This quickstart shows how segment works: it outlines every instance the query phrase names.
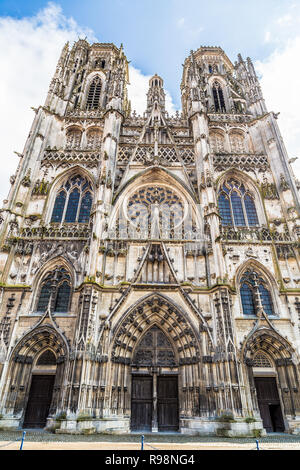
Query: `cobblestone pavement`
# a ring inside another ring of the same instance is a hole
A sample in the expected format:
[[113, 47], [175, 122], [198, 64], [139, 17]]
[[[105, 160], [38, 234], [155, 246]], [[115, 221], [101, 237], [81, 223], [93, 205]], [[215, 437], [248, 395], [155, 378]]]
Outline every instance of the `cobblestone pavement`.
[[[38, 430], [27, 430], [23, 450], [140, 450], [141, 446], [141, 434], [115, 435], [109, 435], [101, 434], [85, 436], [81, 435], [54, 434], [47, 432]], [[145, 434], [145, 450], [154, 450], [152, 449], [164, 450], [256, 450], [256, 442], [255, 438], [228, 438], [189, 436], [178, 434], [166, 434]], [[300, 450], [300, 436], [296, 436], [284, 434], [271, 434], [265, 437], [259, 438], [259, 446], [261, 450]], [[18, 431], [0, 431], [0, 450], [16, 450], [20, 448], [20, 442], [22, 435], [22, 430]]]

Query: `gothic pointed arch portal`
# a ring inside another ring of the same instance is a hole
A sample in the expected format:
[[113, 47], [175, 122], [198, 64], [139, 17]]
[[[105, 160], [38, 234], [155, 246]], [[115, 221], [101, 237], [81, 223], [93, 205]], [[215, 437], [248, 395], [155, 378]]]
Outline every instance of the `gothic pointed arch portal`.
[[263, 422], [263, 425], [267, 432], [284, 432], [286, 427], [285, 424], [285, 415], [295, 416], [295, 409], [299, 401], [299, 393], [298, 378], [296, 370], [295, 358], [295, 354], [289, 343], [274, 330], [267, 328], [258, 328], [246, 341], [243, 348], [244, 360], [248, 368], [248, 373], [254, 409]]
[[117, 322], [112, 331], [114, 338], [110, 350], [113, 367], [111, 371], [112, 387], [110, 404], [112, 413], [116, 415], [127, 415], [131, 417], [131, 430], [147, 431], [175, 431], [184, 426], [185, 418], [201, 415], [208, 405], [205, 380], [202, 376], [202, 359], [207, 353], [202, 350], [209, 342], [204, 326], [196, 330], [187, 313], [165, 296], [158, 294], [146, 296], [126, 311]]
[[6, 411], [20, 419], [20, 423], [23, 427], [38, 428], [43, 428], [46, 424], [48, 416], [53, 416], [61, 405], [62, 395], [62, 383], [64, 375], [66, 359], [68, 354], [68, 347], [63, 337], [51, 325], [45, 324], [35, 328], [23, 337], [16, 345], [11, 354], [10, 358], [9, 375], [10, 379], [7, 384], [7, 388], [3, 391], [6, 396], [6, 400], [5, 407]]
[[[177, 431], [179, 426], [178, 407], [178, 363], [172, 346], [170, 341], [165, 334], [158, 326], [154, 325], [146, 332], [137, 346], [134, 352], [132, 362], [132, 389], [131, 412], [131, 430], [166, 431]], [[168, 368], [168, 376], [162, 369]]]

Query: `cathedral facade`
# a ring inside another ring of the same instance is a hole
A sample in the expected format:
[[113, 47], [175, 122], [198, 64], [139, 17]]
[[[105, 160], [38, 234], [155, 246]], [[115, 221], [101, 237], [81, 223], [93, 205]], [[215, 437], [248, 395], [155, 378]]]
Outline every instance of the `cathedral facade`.
[[171, 117], [166, 110], [163, 80], [157, 74], [150, 79], [144, 116], [132, 112], [127, 95], [128, 63], [122, 47], [80, 40], [63, 48], [44, 106], [34, 109], [35, 117], [15, 174], [11, 178], [11, 189], [0, 213], [0, 427], [20, 428], [45, 427], [60, 433], [111, 433], [172, 431], [191, 434], [244, 435], [258, 436], [268, 432], [300, 433], [300, 314], [299, 189], [273, 112], [268, 112], [252, 62], [239, 56], [234, 65], [220, 47], [201, 47], [185, 60], [181, 85], [182, 111]]

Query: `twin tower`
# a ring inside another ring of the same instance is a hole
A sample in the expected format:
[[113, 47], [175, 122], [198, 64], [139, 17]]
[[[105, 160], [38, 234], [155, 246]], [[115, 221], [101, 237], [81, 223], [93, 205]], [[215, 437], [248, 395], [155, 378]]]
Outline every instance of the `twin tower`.
[[239, 56], [234, 65], [220, 47], [201, 47], [185, 60], [181, 85], [182, 112], [170, 117], [166, 111], [163, 81], [158, 75], [151, 77], [144, 116], [133, 113], [127, 95], [128, 63], [122, 47], [79, 40], [70, 50], [68, 43], [63, 49], [44, 105], [35, 110], [35, 117], [15, 174], [11, 178], [11, 189], [0, 213], [0, 427], [45, 427], [59, 433], [161, 431], [208, 435], [260, 435], [270, 432], [300, 433], [300, 322], [299, 183], [295, 180], [273, 111], [268, 113], [252, 62]]

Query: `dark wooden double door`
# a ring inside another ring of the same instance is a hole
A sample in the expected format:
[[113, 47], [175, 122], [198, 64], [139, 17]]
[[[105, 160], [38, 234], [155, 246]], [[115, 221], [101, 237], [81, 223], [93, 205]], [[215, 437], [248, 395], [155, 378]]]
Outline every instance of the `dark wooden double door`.
[[55, 375], [33, 375], [31, 384], [27, 406], [23, 426], [25, 428], [41, 428], [45, 427], [52, 399], [53, 389], [54, 385]]
[[153, 431], [153, 426], [162, 432], [171, 431], [177, 431], [179, 423], [178, 420], [178, 376], [159, 376], [154, 379], [152, 376], [133, 376], [132, 383], [131, 420], [131, 430], [136, 431]]
[[267, 432], [285, 432], [284, 424], [278, 391], [275, 377], [255, 377], [255, 383], [257, 394], [258, 403], [262, 420], [263, 420], [263, 425]]

